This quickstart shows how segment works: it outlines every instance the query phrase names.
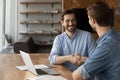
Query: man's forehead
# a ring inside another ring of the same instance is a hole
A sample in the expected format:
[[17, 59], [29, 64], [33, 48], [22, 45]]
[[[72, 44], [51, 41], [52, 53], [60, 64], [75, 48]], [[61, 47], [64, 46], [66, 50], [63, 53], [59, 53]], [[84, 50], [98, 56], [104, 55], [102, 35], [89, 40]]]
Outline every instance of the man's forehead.
[[66, 14], [65, 16], [64, 14], [64, 19], [75, 18], [75, 15], [73, 14]]

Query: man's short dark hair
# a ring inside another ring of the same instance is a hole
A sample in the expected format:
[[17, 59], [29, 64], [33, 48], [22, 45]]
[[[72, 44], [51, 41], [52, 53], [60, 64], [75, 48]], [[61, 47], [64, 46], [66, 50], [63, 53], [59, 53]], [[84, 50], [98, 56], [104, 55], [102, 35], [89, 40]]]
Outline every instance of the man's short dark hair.
[[64, 20], [64, 15], [69, 14], [74, 14], [75, 16], [75, 13], [73, 9], [69, 9], [65, 11], [64, 11], [61, 17], [61, 20]]
[[97, 2], [93, 4], [88, 7], [87, 10], [88, 15], [97, 21], [97, 23], [101, 26], [110, 26], [112, 21], [113, 21], [111, 16], [112, 14], [110, 7], [105, 3], [103, 2]]

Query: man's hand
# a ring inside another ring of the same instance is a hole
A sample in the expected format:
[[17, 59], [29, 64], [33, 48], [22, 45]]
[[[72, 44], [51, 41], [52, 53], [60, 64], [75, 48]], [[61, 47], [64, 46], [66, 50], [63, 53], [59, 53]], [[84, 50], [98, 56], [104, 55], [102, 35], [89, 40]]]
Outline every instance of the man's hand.
[[78, 54], [71, 54], [73, 55], [61, 56], [57, 56], [56, 59], [55, 64], [60, 64], [64, 63], [68, 61], [75, 65], [76, 66], [78, 66], [82, 64], [86, 61], [87, 57], [83, 57]]
[[70, 60], [70, 62], [77, 66], [79, 66], [81, 63], [81, 56], [78, 54], [72, 54]]
[[77, 66], [78, 66], [84, 63], [88, 57], [84, 57], [79, 55], [80, 54], [72, 54], [70, 60], [70, 62]]

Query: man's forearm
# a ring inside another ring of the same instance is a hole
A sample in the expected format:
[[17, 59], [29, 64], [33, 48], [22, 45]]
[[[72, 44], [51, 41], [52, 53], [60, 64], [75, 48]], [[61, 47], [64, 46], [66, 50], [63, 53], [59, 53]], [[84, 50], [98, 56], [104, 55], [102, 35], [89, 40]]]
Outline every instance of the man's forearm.
[[70, 55], [66, 56], [57, 56], [55, 59], [55, 64], [60, 64], [64, 63], [68, 61], [70, 61]]

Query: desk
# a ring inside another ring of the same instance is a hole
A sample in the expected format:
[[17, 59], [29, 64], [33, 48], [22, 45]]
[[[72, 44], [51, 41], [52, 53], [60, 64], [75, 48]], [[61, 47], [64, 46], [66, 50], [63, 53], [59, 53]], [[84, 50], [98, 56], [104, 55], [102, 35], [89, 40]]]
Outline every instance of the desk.
[[[0, 54], [0, 80], [25, 80], [29, 77], [31, 77], [35, 76], [35, 75], [28, 71], [22, 71], [16, 68], [16, 66], [24, 65], [24, 63], [22, 59], [20, 54]], [[44, 53], [42, 54], [30, 54], [30, 56], [32, 60], [33, 64], [44, 64], [48, 66], [49, 64], [48, 58], [49, 54]], [[72, 73], [66, 68], [60, 65], [52, 65], [52, 67], [54, 67], [60, 74], [62, 76], [68, 79], [68, 80], [72, 80], [72, 76], [71, 75]]]

